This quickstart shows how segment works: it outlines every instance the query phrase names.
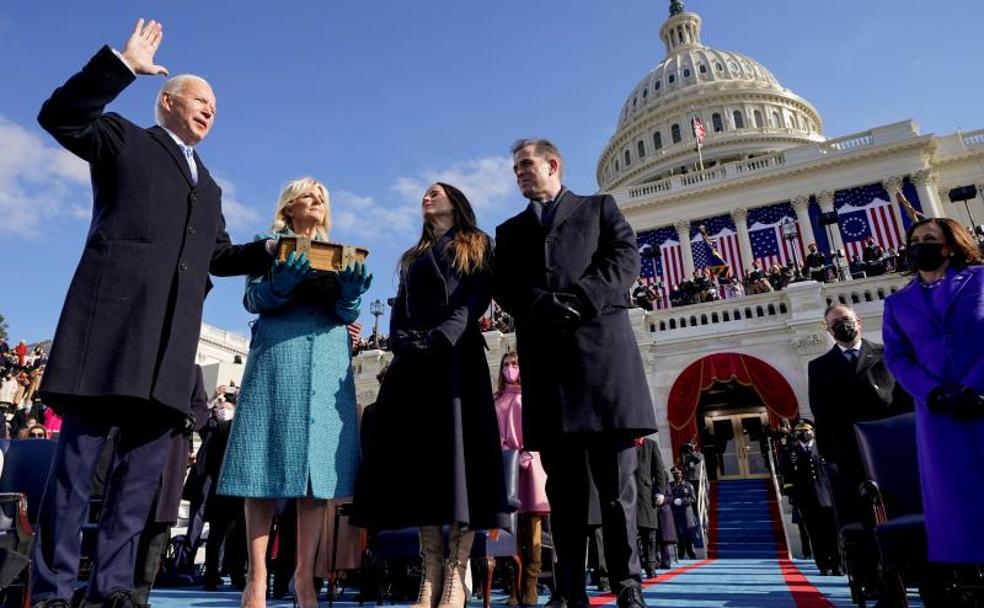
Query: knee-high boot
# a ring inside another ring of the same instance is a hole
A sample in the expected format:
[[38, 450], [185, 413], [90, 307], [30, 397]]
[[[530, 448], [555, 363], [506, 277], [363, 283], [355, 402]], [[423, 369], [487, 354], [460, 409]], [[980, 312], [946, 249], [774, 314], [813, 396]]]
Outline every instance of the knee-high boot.
[[422, 571], [418, 598], [411, 608], [435, 608], [441, 596], [444, 558], [443, 560], [443, 542], [441, 526], [428, 526], [419, 528], [419, 537], [420, 553], [422, 561]]
[[474, 531], [465, 531], [456, 526], [452, 526], [449, 536], [449, 555], [444, 568], [443, 592], [437, 608], [464, 608], [471, 594], [467, 579], [467, 568], [474, 536]]

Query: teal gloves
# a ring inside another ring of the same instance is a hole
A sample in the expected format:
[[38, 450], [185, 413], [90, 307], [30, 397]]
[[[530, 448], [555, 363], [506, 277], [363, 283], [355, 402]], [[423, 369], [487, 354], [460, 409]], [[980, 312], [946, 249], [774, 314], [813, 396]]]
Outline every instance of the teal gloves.
[[339, 273], [340, 299], [347, 301], [355, 301], [370, 288], [373, 276], [372, 274], [368, 272], [364, 264], [356, 261], [354, 264], [347, 267]]
[[291, 251], [284, 262], [277, 260], [273, 266], [271, 284], [275, 294], [282, 297], [288, 297], [301, 282], [310, 275], [310, 262], [305, 254]]

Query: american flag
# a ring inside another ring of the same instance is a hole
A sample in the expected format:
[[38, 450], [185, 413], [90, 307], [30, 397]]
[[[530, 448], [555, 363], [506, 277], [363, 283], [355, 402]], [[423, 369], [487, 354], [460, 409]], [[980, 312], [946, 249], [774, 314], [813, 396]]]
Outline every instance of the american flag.
[[661, 298], [658, 304], [659, 308], [669, 308], [669, 292], [683, 280], [684, 270], [681, 247], [677, 239], [677, 234], [675, 229], [671, 227], [665, 227], [659, 229], [641, 232], [636, 236], [640, 252], [653, 251], [659, 251], [660, 256], [642, 255], [641, 264], [641, 277], [648, 284], [658, 281], [661, 285], [660, 290]]
[[[736, 229], [733, 221], [730, 215], [724, 215], [691, 222], [691, 244], [693, 253], [695, 270], [716, 265], [713, 256], [712, 250], [704, 240], [699, 230], [701, 224], [706, 228], [707, 234], [721, 258], [730, 268], [730, 275], [735, 276], [741, 276], [744, 271]], [[725, 295], [722, 287], [721, 296]]]
[[706, 135], [706, 128], [701, 118], [694, 116], [691, 121], [693, 133], [698, 147], [700, 147]]
[[902, 243], [903, 235], [897, 221], [888, 195], [881, 184], [869, 185], [835, 192], [835, 203], [839, 216], [839, 225], [848, 258], [852, 260], [855, 255], [862, 257], [865, 240], [869, 237], [874, 237], [875, 242], [885, 249], [896, 248]]
[[798, 231], [793, 245], [783, 235], [783, 224], [790, 221], [798, 225], [797, 216], [790, 203], [786, 202], [754, 209], [748, 211], [749, 238], [754, 259], [759, 262], [762, 269], [767, 270], [775, 264], [786, 265], [804, 261], [805, 257], [802, 233]]

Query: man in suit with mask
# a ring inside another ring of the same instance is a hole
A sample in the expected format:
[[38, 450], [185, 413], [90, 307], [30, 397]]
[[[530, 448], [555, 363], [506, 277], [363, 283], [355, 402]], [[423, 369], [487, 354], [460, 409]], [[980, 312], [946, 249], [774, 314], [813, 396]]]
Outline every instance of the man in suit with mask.
[[644, 607], [637, 540], [635, 471], [638, 463], [634, 439], [656, 431], [656, 423], [645, 374], [628, 315], [631, 287], [639, 275], [640, 259], [636, 236], [610, 195], [578, 196], [562, 184], [563, 160], [557, 148], [545, 139], [522, 139], [511, 147], [518, 187], [529, 202], [525, 210], [498, 226], [493, 284], [495, 300], [516, 319], [517, 349], [523, 364], [524, 439], [529, 449], [539, 450], [548, 476], [546, 491], [552, 508], [551, 522], [557, 560], [555, 596], [549, 606], [586, 608], [585, 559], [589, 498], [592, 479], [599, 496], [607, 568], [619, 608]]
[[163, 36], [160, 23], [140, 19], [121, 52], [104, 46], [86, 65], [53, 93], [40, 110], [38, 122], [64, 147], [90, 164], [93, 193], [93, 211], [84, 249], [63, 306], [40, 391], [44, 401], [63, 417], [63, 426], [41, 508], [33, 552], [32, 601], [47, 608], [66, 608], [73, 593], [79, 566], [79, 533], [87, 508], [89, 484], [108, 434], [115, 428], [117, 437], [84, 608], [134, 606], [134, 556], [164, 469], [172, 433], [191, 424], [190, 399], [204, 297], [210, 284], [209, 275], [261, 274], [272, 266], [273, 241], [231, 245], [221, 210], [221, 192], [194, 148], [209, 132], [217, 112], [215, 97], [206, 80], [188, 74], [165, 81], [155, 103], [157, 126], [146, 129], [103, 109], [140, 75], [167, 75], [167, 70], [153, 61]]
[[882, 345], [860, 337], [863, 327], [862, 320], [850, 306], [837, 303], [826, 308], [824, 319], [827, 330], [835, 340], [835, 345], [826, 353], [810, 362], [808, 368], [809, 399], [814, 421], [817, 446], [825, 462], [837, 464], [842, 492], [837, 493], [848, 500], [841, 513], [852, 515], [851, 521], [860, 521], [862, 508], [856, 489], [865, 477], [853, 425], [858, 422], [876, 420], [912, 411], [912, 400], [897, 383], [885, 365]]

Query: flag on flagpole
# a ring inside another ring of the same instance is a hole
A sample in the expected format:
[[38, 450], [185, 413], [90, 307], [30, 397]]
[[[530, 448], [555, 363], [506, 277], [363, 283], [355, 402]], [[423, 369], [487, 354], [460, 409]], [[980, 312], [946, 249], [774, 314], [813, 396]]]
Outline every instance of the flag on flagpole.
[[696, 141], [696, 145], [699, 150], [706, 135], [706, 128], [702, 120], [698, 117], [694, 116], [691, 121], [693, 133]]

